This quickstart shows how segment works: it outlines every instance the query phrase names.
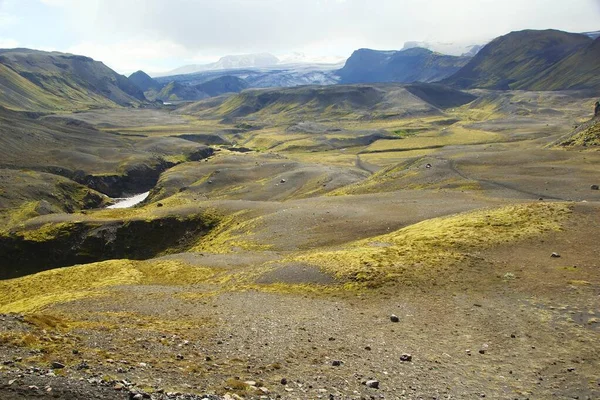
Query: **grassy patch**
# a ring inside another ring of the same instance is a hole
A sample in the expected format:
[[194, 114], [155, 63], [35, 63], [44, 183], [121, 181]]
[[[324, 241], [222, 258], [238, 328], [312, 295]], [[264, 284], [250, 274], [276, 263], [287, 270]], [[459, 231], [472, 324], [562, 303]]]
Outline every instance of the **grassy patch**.
[[15, 312], [35, 312], [41, 310], [50, 305], [72, 301], [106, 294], [106, 288], [123, 285], [191, 285], [206, 281], [214, 275], [216, 271], [206, 268], [192, 266], [173, 260], [156, 261], [108, 260], [108, 261], [46, 271], [37, 274], [10, 280], [0, 281], [0, 313]]
[[483, 210], [423, 221], [392, 233], [356, 242], [340, 250], [314, 252], [295, 257], [293, 261], [306, 263], [317, 266], [339, 278], [371, 285], [377, 285], [393, 281], [432, 281], [449, 272], [450, 267], [465, 259], [470, 251], [543, 234], [548, 231], [559, 230], [570, 210], [568, 205], [561, 203], [533, 203], [529, 204], [514, 205], [492, 210]]

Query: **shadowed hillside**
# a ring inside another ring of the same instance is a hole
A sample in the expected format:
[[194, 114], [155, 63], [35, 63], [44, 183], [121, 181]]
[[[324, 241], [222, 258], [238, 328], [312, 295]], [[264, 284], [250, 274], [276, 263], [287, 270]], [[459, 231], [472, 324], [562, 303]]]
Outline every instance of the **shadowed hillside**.
[[244, 80], [234, 76], [225, 75], [197, 85], [189, 85], [175, 81], [171, 82], [165, 86], [154, 96], [148, 93], [149, 97], [154, 97], [163, 101], [195, 101], [217, 96], [227, 93], [238, 93], [244, 89], [248, 88], [249, 84]]
[[221, 95], [227, 93], [238, 93], [245, 89], [249, 87], [249, 84], [244, 80], [234, 76], [224, 76], [206, 82], [198, 85], [197, 84], [196, 88], [203, 92], [212, 97]]
[[[553, 30], [536, 31], [532, 30], [513, 32], [494, 40], [483, 48], [466, 66], [443, 82], [447, 84], [462, 88], [515, 89], [528, 90], [526, 89], [547, 90], [570, 87], [570, 82], [586, 82], [581, 86], [589, 87], [594, 84], [589, 82], [576, 71], [567, 73], [566, 68], [555, 69], [558, 64], [586, 48], [593, 42], [588, 36]], [[555, 73], [553, 79], [548, 79], [548, 73], [554, 69]]]
[[200, 100], [209, 97], [208, 95], [200, 90], [195, 86], [190, 86], [174, 81], [169, 83], [165, 86], [156, 94], [155, 98], [165, 102], [178, 101], [191, 101]]
[[151, 90], [159, 91], [163, 86], [143, 71], [140, 70], [134, 73], [129, 76], [129, 80], [137, 87], [144, 92]]
[[544, 72], [532, 85], [532, 90], [560, 90], [585, 89], [590, 88], [600, 90], [600, 37], [586, 47], [582, 48], [570, 56], [564, 59]]
[[385, 118], [414, 115], [439, 114], [439, 108], [456, 107], [474, 100], [475, 96], [440, 85], [424, 84], [414, 85], [349, 85], [327, 86], [308, 86], [293, 88], [256, 89], [246, 90], [235, 96], [219, 99], [223, 102], [213, 107], [205, 102], [187, 106], [179, 110], [179, 113], [205, 115], [213, 118], [217, 116], [226, 120], [243, 119], [250, 121], [259, 119], [263, 121], [275, 122], [300, 121], [309, 118], [324, 120], [332, 118], [356, 119]]
[[439, 54], [423, 48], [413, 48], [402, 51], [380, 51], [368, 49], [362, 49], [355, 51], [347, 61], [344, 67], [338, 71], [342, 83], [397, 82], [401, 83], [422, 82], [431, 82], [441, 80], [455, 73], [469, 61], [469, 57], [459, 57]]
[[55, 52], [51, 53], [26, 49], [13, 49], [9, 50], [0, 50], [0, 104], [10, 109], [37, 111], [75, 110], [104, 107], [131, 106], [139, 105], [145, 98], [141, 90], [123, 76], [118, 74], [103, 64], [87, 57]]

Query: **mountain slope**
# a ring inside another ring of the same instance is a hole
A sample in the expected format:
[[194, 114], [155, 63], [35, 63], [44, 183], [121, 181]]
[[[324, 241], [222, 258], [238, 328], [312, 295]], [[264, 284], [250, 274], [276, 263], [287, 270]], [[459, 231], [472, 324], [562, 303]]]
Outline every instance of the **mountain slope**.
[[600, 36], [592, 44], [580, 50], [551, 67], [538, 77], [531, 85], [531, 89], [536, 90], [555, 90], [578, 89], [586, 89], [590, 88], [600, 90]]
[[172, 81], [162, 88], [156, 95], [150, 96], [163, 101], [195, 101], [228, 93], [237, 93], [249, 87], [248, 83], [242, 79], [234, 76], [222, 76], [215, 79], [210, 80], [197, 85], [192, 85], [183, 83], [176, 81]]
[[444, 81], [444, 83], [460, 88], [516, 89], [526, 90], [536, 88], [540, 90], [546, 90], [550, 88], [538, 83], [546, 70], [577, 52], [590, 45], [593, 41], [588, 36], [553, 30], [536, 31], [532, 30], [513, 32], [495, 39], [483, 48], [468, 64], [455, 74]]
[[360, 83], [393, 82], [405, 83], [418, 82], [433, 82], [448, 77], [467, 64], [469, 58], [443, 55], [424, 48], [411, 48], [403, 51], [380, 51], [368, 49], [362, 49], [355, 51], [347, 61], [344, 67], [338, 71], [342, 83]]
[[583, 124], [567, 135], [559, 139], [555, 144], [555, 145], [563, 147], [575, 147], [579, 146], [588, 147], [596, 147], [600, 146], [600, 115]]
[[218, 96], [222, 94], [229, 93], [238, 93], [245, 89], [249, 87], [249, 84], [244, 80], [234, 76], [224, 76], [206, 82], [195, 86], [197, 89], [211, 97]]
[[87, 57], [53, 52], [52, 53], [26, 49], [12, 49], [8, 50], [0, 50], [0, 105], [17, 110], [44, 111], [85, 109], [99, 107], [111, 107], [136, 105], [145, 100], [143, 93], [125, 77], [118, 74], [103, 64]]
[[201, 91], [195, 86], [191, 86], [187, 85], [174, 81], [169, 83], [160, 90], [157, 94], [155, 98], [165, 102], [178, 101], [191, 101], [200, 100], [209, 97], [207, 94]]
[[459, 106], [474, 100], [475, 96], [440, 85], [420, 83], [415, 85], [385, 84], [340, 85], [326, 86], [306, 86], [291, 88], [252, 89], [246, 90], [237, 95], [226, 98], [215, 104], [209, 104], [202, 102], [189, 105], [178, 110], [182, 114], [189, 114], [209, 118], [222, 118], [228, 121], [246, 120], [285, 124], [292, 122], [311, 120], [320, 121], [346, 119], [354, 120], [378, 118], [389, 118], [412, 115], [440, 115], [440, 109]]
[[129, 79], [136, 87], [144, 92], [151, 90], [158, 91], [162, 89], [162, 85], [161, 85], [147, 74], [143, 71], [140, 70], [130, 75]]

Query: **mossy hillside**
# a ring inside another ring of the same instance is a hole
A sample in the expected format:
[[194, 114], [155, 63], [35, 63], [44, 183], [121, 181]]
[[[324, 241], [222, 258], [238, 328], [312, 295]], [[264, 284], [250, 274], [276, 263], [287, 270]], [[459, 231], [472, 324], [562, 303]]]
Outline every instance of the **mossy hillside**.
[[503, 137], [499, 134], [473, 129], [469, 129], [459, 125], [456, 125], [449, 128], [439, 129], [435, 131], [424, 132], [399, 140], [379, 140], [364, 149], [361, 153], [366, 153], [396, 151], [415, 150], [421, 149], [438, 148], [446, 146], [476, 144], [497, 142], [502, 141]]
[[557, 145], [561, 147], [593, 147], [600, 146], [600, 118], [596, 118], [577, 129], [566, 138], [560, 139]]
[[[546, 75], [556, 64], [592, 44], [592, 39], [584, 35], [569, 33], [553, 30], [526, 30], [517, 32], [513, 32], [495, 39], [484, 47], [469, 63], [452, 76], [442, 81], [452, 86], [462, 88], [473, 88], [541, 90], [553, 90], [553, 85], [540, 85], [535, 82], [542, 82]], [[567, 80], [580, 78], [577, 76], [566, 76]]]
[[27, 170], [0, 169], [0, 233], [10, 230], [29, 219], [42, 215], [65, 212], [70, 213], [103, 206], [107, 204], [109, 199], [102, 194], [66, 178], [57, 175]]
[[154, 216], [148, 219], [135, 218], [104, 220], [97, 218], [85, 218], [79, 221], [73, 220], [62, 222], [49, 222], [37, 227], [28, 227], [5, 233], [0, 238], [0, 248], [4, 256], [0, 263], [0, 275], [3, 279], [21, 276], [53, 268], [117, 258], [148, 259], [158, 255], [182, 251], [194, 246], [197, 241], [217, 225], [218, 219], [212, 212], [196, 213], [178, 216], [169, 215], [163, 216]]
[[145, 99], [143, 93], [126, 78], [116, 73], [103, 64], [86, 57], [24, 49], [1, 50], [0, 57], [0, 105], [16, 110], [41, 111], [61, 111], [82, 110], [96, 108], [115, 108], [121, 106], [138, 106]]
[[37, 274], [15, 279], [0, 281], [0, 313], [15, 312], [32, 312], [39, 311], [50, 305], [106, 294], [107, 288], [123, 285], [174, 285], [181, 286], [197, 284], [206, 281], [218, 272], [209, 268], [192, 266], [173, 260], [149, 261], [120, 260], [106, 261], [84, 265], [45, 271]]
[[390, 282], [442, 282], [452, 277], [456, 265], [466, 259], [470, 252], [504, 243], [509, 243], [543, 234], [550, 231], [560, 230], [570, 212], [570, 205], [563, 203], [531, 203], [507, 206], [499, 209], [483, 210], [423, 221], [392, 233], [356, 242], [342, 249], [327, 251], [316, 251], [293, 257], [293, 261], [307, 263], [321, 268], [325, 271], [343, 280], [358, 282], [368, 285], [378, 285]]
[[311, 86], [293, 88], [263, 89], [248, 90], [227, 99], [221, 104], [198, 111], [193, 107], [185, 109], [189, 112], [201, 118], [211, 119], [220, 118], [227, 122], [244, 121], [260, 121], [264, 124], [281, 126], [302, 121], [366, 121], [382, 119], [394, 119], [418, 116], [441, 116], [440, 108], [433, 104], [443, 97], [443, 103], [459, 106], [473, 100], [472, 96], [447, 88], [443, 90], [431, 89], [435, 85], [421, 84], [418, 91], [411, 93], [409, 84], [405, 86], [393, 85], [344, 85], [323, 87]]

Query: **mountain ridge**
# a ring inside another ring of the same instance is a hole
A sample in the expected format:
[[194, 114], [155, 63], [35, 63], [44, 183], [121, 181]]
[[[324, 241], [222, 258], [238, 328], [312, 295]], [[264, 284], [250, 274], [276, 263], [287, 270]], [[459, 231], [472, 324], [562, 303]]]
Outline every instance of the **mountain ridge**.
[[[590, 45], [594, 41], [586, 35], [570, 33], [556, 30], [524, 30], [514, 32], [498, 37], [488, 44], [466, 65], [453, 75], [442, 82], [461, 89], [482, 88], [486, 89], [517, 90], [548, 90], [552, 88], [562, 88], [569, 87], [567, 83], [557, 86], [542, 83], [545, 72]], [[563, 76], [560, 80], [573, 79], [572, 73], [570, 77]]]
[[347, 61], [344, 67], [338, 71], [342, 83], [346, 84], [359, 83], [393, 82], [401, 83], [422, 82], [435, 82], [451, 75], [468, 63], [469, 57], [452, 56], [440, 54], [424, 48], [415, 47], [399, 51], [384, 51], [369, 49], [360, 49], [355, 51]]
[[74, 110], [103, 107], [138, 106], [146, 100], [142, 91], [138, 88], [126, 77], [117, 73], [102, 63], [85, 56], [56, 52], [47, 52], [21, 48], [0, 50], [0, 105], [11, 109], [27, 111], [41, 111]]

